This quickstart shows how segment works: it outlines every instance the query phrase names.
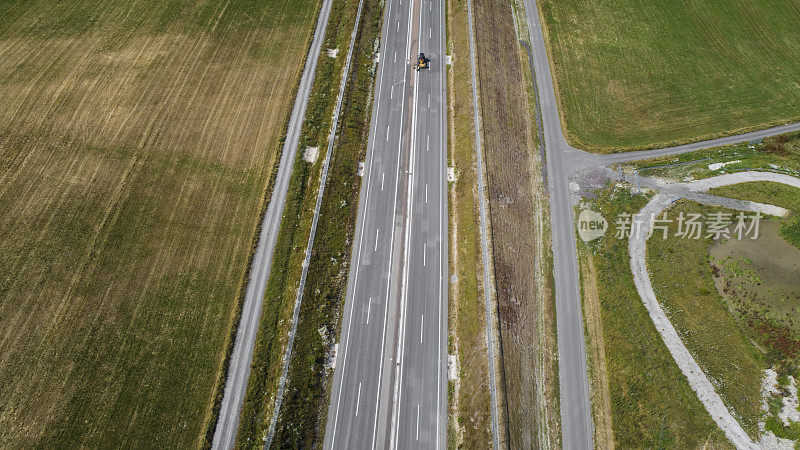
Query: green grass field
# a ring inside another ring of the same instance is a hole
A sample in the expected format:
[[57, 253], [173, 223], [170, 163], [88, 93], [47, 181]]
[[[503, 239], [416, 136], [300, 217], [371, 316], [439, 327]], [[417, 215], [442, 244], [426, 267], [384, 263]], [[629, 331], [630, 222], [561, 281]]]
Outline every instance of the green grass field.
[[607, 152], [687, 141], [800, 120], [800, 26], [800, 4], [791, 0], [757, 0], [746, 2], [727, 0], [668, 2], [642, 2], [631, 0], [543, 0], [541, 8], [549, 37], [549, 42], [568, 139], [576, 146], [594, 151]]
[[0, 417], [0, 447], [191, 447], [201, 444], [209, 421], [265, 196], [316, 15], [318, 0], [291, 2], [221, 1], [87, 1], [0, 1], [0, 201]]
[[[666, 347], [651, 320], [635, 288], [630, 270], [627, 239], [615, 239], [613, 221], [609, 233], [603, 239], [587, 244], [578, 241], [581, 255], [592, 256], [596, 270], [596, 282], [608, 383], [611, 421], [614, 443], [621, 448], [695, 448], [709, 445], [713, 448], [725, 447], [727, 442], [688, 384]], [[627, 190], [605, 188], [589, 206], [609, 219], [622, 212], [636, 213], [646, 204], [643, 196], [633, 196]], [[597, 342], [590, 342], [588, 351], [592, 351]], [[597, 380], [593, 380], [593, 385], [603, 385]], [[600, 363], [592, 359], [591, 366]]]

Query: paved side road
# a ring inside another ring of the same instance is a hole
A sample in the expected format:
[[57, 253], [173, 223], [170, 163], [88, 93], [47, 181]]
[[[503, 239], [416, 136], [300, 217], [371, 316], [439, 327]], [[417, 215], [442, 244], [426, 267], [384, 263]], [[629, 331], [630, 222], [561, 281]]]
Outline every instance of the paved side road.
[[545, 148], [550, 202], [556, 309], [559, 367], [559, 383], [561, 402], [562, 442], [565, 449], [592, 449], [593, 434], [589, 398], [589, 390], [578, 277], [577, 252], [572, 222], [573, 218], [571, 198], [568, 183], [574, 160], [583, 154], [569, 145], [563, 136], [543, 32], [535, 0], [525, 0], [525, 6], [533, 56], [533, 62], [542, 122], [543, 142]]
[[323, 0], [319, 14], [314, 35], [301, 78], [286, 135], [273, 192], [263, 220], [257, 247], [253, 259], [240, 319], [226, 380], [222, 402], [212, 444], [213, 449], [229, 449], [234, 447], [239, 423], [239, 418], [248, 380], [266, 284], [270, 271], [274, 251], [300, 135], [301, 129], [332, 4], [332, 0]]

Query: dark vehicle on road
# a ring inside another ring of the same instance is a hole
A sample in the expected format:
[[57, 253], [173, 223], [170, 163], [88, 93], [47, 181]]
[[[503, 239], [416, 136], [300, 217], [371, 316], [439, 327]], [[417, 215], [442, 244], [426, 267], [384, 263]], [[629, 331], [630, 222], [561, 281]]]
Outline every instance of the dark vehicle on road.
[[424, 53], [420, 53], [418, 59], [417, 65], [416, 66], [416, 70], [427, 69], [428, 69], [430, 65], [429, 66], [430, 61], [425, 55]]

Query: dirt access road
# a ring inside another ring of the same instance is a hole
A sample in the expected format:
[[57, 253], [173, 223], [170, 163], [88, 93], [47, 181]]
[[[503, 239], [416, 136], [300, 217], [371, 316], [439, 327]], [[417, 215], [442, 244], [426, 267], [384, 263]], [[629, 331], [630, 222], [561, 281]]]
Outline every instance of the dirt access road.
[[647, 268], [646, 255], [647, 234], [642, 230], [649, 230], [653, 219], [681, 198], [688, 198], [702, 203], [777, 216], [783, 216], [789, 213], [785, 209], [769, 205], [708, 195], [702, 197], [693, 194], [706, 191], [711, 188], [747, 182], [774, 182], [800, 188], [800, 179], [786, 175], [773, 173], [752, 171], [718, 176], [687, 183], [664, 184], [656, 181], [652, 183], [659, 191], [639, 213], [643, 219], [637, 233], [632, 233], [629, 243], [630, 265], [637, 290], [657, 330], [673, 358], [706, 409], [729, 440], [738, 448], [761, 448], [753, 442], [723, 402], [712, 384], [685, 345], [656, 298]]

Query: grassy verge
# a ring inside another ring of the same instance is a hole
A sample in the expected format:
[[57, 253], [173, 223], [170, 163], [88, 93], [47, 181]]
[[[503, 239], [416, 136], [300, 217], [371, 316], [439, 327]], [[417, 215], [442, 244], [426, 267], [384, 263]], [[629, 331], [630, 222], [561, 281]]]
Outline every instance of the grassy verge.
[[486, 343], [486, 318], [483, 300], [482, 266], [477, 189], [477, 172], [474, 143], [467, 12], [467, 0], [450, 0], [447, 5], [448, 19], [448, 53], [454, 57], [454, 64], [448, 67], [449, 120], [448, 144], [450, 161], [456, 172], [456, 181], [450, 184], [450, 207], [451, 271], [458, 279], [450, 288], [449, 326], [451, 347], [449, 353], [457, 355], [459, 369], [456, 380], [451, 383], [451, 431], [448, 436], [448, 447], [453, 448], [488, 448], [492, 443], [490, 400], [489, 365]]
[[[640, 447], [661, 447], [693, 448], [707, 445], [724, 447], [728, 443], [689, 386], [657, 332], [634, 286], [629, 264], [627, 239], [616, 239], [613, 234], [608, 234], [603, 239], [589, 243], [578, 242], [584, 274], [592, 268], [585, 265], [585, 258], [591, 258], [596, 276], [596, 286], [584, 286], [582, 290], [596, 289], [599, 306], [599, 318], [605, 362], [614, 443], [621, 448]], [[586, 206], [612, 219], [622, 212], [637, 213], [647, 201], [641, 196], [634, 196], [625, 190], [609, 186], [599, 192], [597, 198]], [[593, 377], [597, 374], [596, 368], [600, 363], [595, 357], [601, 351], [595, 347], [602, 342], [589, 334], [589, 351]], [[593, 387], [603, 385], [605, 380], [592, 380]], [[595, 417], [603, 413], [596, 411], [599, 403], [594, 402]], [[597, 326], [587, 326], [587, 330], [596, 330]], [[584, 309], [598, 310], [584, 305]]]
[[374, 54], [382, 25], [382, 6], [379, 0], [365, 0], [361, 25], [358, 34], [341, 119], [341, 125], [333, 155], [313, 251], [296, 333], [294, 353], [289, 369], [289, 379], [273, 442], [273, 448], [304, 447], [320, 447], [323, 439], [332, 371], [327, 365], [335, 340], [339, 334], [341, 311], [344, 301], [351, 247], [356, 219], [359, 190], [361, 179], [358, 175], [358, 166], [365, 156], [375, 72]]
[[[795, 132], [766, 138], [759, 144], [751, 148], [749, 143], [744, 143], [719, 147], [667, 157], [657, 158], [630, 164], [639, 170], [642, 175], [668, 178], [682, 180], [687, 176], [695, 179], [699, 179], [726, 173], [747, 170], [763, 170], [800, 176], [800, 133]], [[726, 164], [718, 168], [708, 166], [713, 164]]]
[[592, 412], [594, 428], [594, 441], [597, 448], [614, 448], [614, 438], [608, 370], [606, 359], [606, 352], [603, 337], [603, 325], [601, 315], [601, 307], [598, 292], [596, 270], [592, 258], [584, 255], [580, 260], [581, 297], [583, 304], [583, 315], [585, 322], [585, 334], [586, 346], [588, 354], [587, 358], [589, 375]]
[[147, 442], [164, 447], [192, 447], [202, 442], [221, 371], [263, 200], [313, 24], [318, 1], [173, 4], [166, 8], [149, 0], [128, 1], [0, 3], [0, 91], [0, 252], [0, 333], [2, 337], [0, 447], [123, 447]]
[[547, 30], [561, 108], [568, 139], [577, 147], [604, 152], [664, 145], [743, 131], [798, 120], [800, 116], [800, 85], [796, 81], [796, 74], [800, 69], [800, 58], [796, 49], [800, 44], [796, 24], [800, 19], [800, 11], [794, 2], [761, 0], [744, 3], [729, 0], [642, 3], [634, 0], [610, 1], [546, 0], [540, 5]]
[[[350, 36], [347, 30], [352, 29], [358, 4], [356, 1], [335, 1], [330, 14], [323, 49], [338, 49], [337, 58], [332, 58], [323, 51], [320, 55], [305, 118], [288, 191], [271, 270], [266, 289], [257, 339], [237, 436], [237, 446], [260, 446], [273, 412], [274, 397], [291, 319], [295, 296], [299, 284], [305, 248], [310, 230], [319, 182], [321, 167], [326, 149], [331, 117], [339, 89], [339, 75], [343, 69]], [[316, 161], [311, 162], [301, 158], [307, 147], [320, 148]]]

